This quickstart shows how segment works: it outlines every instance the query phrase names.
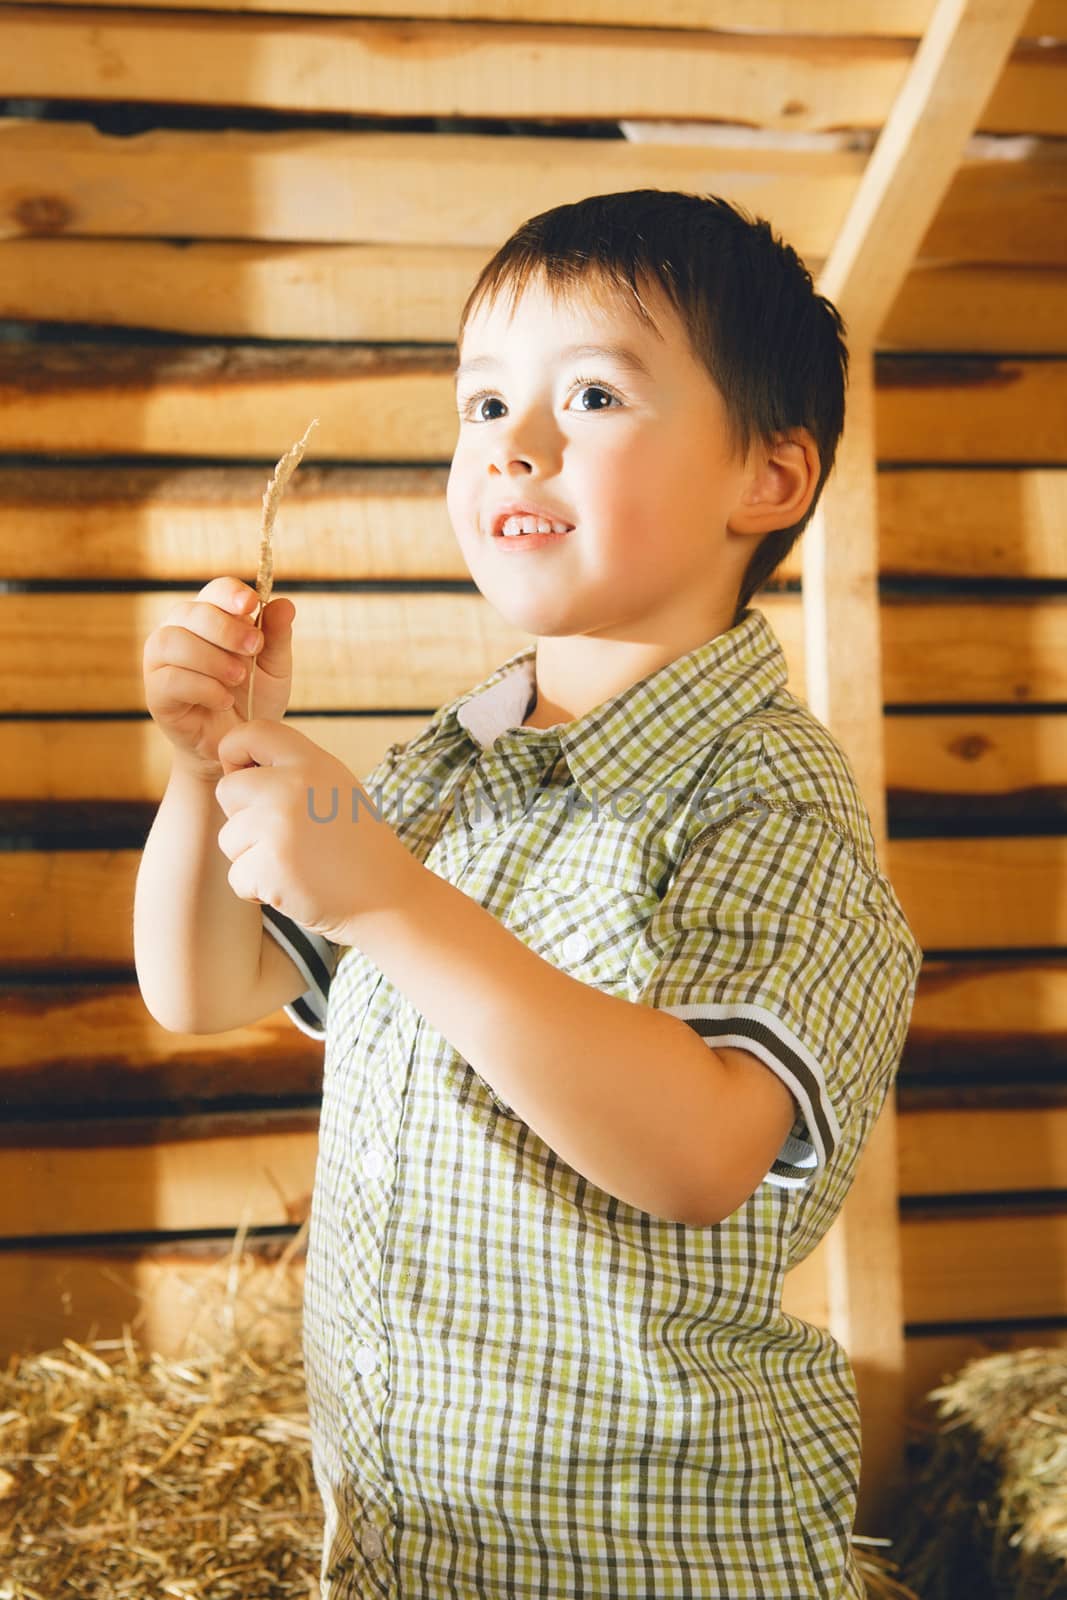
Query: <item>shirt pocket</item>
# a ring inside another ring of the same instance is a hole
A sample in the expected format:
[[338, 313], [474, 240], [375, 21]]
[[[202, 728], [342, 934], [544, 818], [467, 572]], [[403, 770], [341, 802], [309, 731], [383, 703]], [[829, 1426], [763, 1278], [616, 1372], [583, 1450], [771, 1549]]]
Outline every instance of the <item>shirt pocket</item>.
[[510, 929], [538, 954], [575, 979], [610, 992], [626, 993], [628, 969], [633, 948], [658, 901], [651, 888], [630, 887], [588, 876], [576, 877], [553, 870], [550, 875], [535, 874], [525, 881], [512, 900], [508, 922]]

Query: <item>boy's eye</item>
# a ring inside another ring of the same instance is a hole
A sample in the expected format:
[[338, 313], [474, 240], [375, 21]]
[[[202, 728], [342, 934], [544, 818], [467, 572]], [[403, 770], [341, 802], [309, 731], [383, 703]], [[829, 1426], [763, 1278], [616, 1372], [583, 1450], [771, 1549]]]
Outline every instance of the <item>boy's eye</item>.
[[[612, 389], [596, 380], [576, 378], [571, 393], [589, 391], [607, 398], [608, 404], [601, 404], [580, 407], [587, 411], [597, 411], [611, 409], [613, 404], [621, 404], [619, 397]], [[490, 421], [496, 418], [483, 416], [477, 417], [473, 415], [475, 409], [483, 402], [500, 399], [493, 390], [483, 389], [470, 397], [460, 408], [460, 417], [475, 421]]]

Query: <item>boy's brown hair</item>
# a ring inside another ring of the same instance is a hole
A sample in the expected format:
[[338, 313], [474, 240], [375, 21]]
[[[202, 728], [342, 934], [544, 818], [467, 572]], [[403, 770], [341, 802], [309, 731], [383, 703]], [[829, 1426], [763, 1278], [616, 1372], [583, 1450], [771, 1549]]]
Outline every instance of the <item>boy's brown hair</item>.
[[794, 249], [772, 233], [771, 225], [718, 196], [645, 189], [598, 195], [552, 209], [523, 222], [483, 267], [462, 309], [456, 343], [458, 348], [474, 308], [506, 292], [513, 303], [532, 279], [564, 298], [579, 285], [596, 293], [623, 293], [648, 325], [656, 323], [641, 298], [641, 286], [653, 280], [665, 291], [687, 330], [694, 350], [724, 398], [733, 451], [743, 459], [755, 438], [769, 445], [786, 429], [807, 427], [819, 448], [820, 474], [810, 506], [801, 521], [763, 535], [743, 576], [734, 621], [792, 548], [812, 516], [833, 463], [843, 427], [848, 366], [844, 321], [831, 301], [815, 292], [812, 277]]

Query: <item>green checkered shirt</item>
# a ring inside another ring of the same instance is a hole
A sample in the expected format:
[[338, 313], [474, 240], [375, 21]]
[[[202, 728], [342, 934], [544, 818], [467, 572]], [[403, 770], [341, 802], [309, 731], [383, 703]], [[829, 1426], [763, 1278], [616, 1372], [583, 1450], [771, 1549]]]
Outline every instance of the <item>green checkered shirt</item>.
[[849, 1551], [858, 1468], [857, 1406], [849, 1361], [829, 1334], [781, 1311], [782, 1275], [812, 1249], [834, 1219], [901, 1055], [922, 955], [891, 886], [878, 869], [868, 817], [843, 750], [786, 684], [785, 657], [763, 613], [749, 608], [738, 623], [575, 720], [545, 730], [520, 726], [534, 695], [534, 648], [527, 648], [440, 711], [408, 744], [393, 744], [362, 785], [418, 859], [486, 907], [530, 947], [586, 984], [683, 1018], [706, 1042], [751, 1050], [790, 1087], [798, 1106], [794, 1129], [758, 1190], [726, 1220], [703, 1228], [658, 1218], [616, 1198], [575, 1172], [523, 1122], [358, 948], [335, 948], [265, 907], [265, 925], [308, 976], [308, 992], [287, 1009], [300, 1026], [325, 1040], [323, 1100], [305, 1283], [304, 1344], [315, 1475], [324, 1505], [323, 1600], [683, 1600], [860, 1596], [864, 1592]]

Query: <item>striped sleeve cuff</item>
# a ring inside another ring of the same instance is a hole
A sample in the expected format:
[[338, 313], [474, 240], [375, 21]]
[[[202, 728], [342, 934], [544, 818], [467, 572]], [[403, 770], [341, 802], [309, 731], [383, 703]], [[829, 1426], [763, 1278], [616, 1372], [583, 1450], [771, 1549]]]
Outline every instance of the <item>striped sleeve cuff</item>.
[[798, 1136], [797, 1127], [788, 1136], [764, 1181], [779, 1187], [800, 1187], [806, 1185], [820, 1167], [825, 1167], [840, 1138], [840, 1128], [828, 1096], [820, 1064], [794, 1032], [772, 1012], [753, 1004], [692, 1004], [667, 1005], [659, 1008], [683, 1020], [712, 1048], [723, 1046], [748, 1050], [762, 1060], [790, 1090], [800, 1109], [807, 1137]]
[[323, 937], [305, 930], [270, 906], [263, 904], [261, 908], [264, 928], [289, 956], [307, 981], [308, 987], [304, 994], [282, 1009], [302, 1032], [320, 1041], [325, 1039], [329, 988], [339, 954], [339, 948]]

